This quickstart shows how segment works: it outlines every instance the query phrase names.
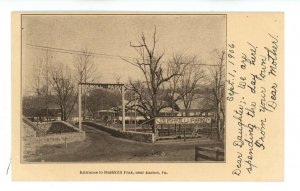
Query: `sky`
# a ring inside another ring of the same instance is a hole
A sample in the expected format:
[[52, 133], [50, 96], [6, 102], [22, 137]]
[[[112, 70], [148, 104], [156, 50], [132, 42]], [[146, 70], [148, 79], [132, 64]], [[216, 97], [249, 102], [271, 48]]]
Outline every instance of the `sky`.
[[[45, 50], [36, 49], [28, 44], [81, 51], [84, 47], [93, 52], [105, 55], [93, 57], [97, 72], [101, 77], [99, 83], [114, 83], [116, 77], [121, 77], [121, 82], [125, 82], [130, 78], [141, 78], [142, 74], [137, 68], [122, 60], [117, 56], [126, 57], [139, 57], [134, 49], [129, 46], [130, 42], [136, 44], [141, 38], [143, 32], [148, 42], [152, 42], [152, 37], [155, 27], [158, 40], [157, 47], [158, 54], [164, 52], [163, 62], [171, 59], [172, 55], [177, 52], [188, 56], [192, 56], [196, 55], [202, 63], [209, 64], [215, 64], [216, 60], [212, 52], [215, 50], [225, 50], [226, 46], [226, 19], [225, 15], [23, 15], [22, 20], [22, 67], [24, 87], [29, 87], [32, 80], [33, 65], [45, 54]], [[51, 53], [53, 57], [52, 64], [58, 65], [62, 63], [66, 64], [70, 66], [74, 65], [74, 55], [52, 52]], [[114, 55], [114, 57], [104, 56], [107, 55]]]

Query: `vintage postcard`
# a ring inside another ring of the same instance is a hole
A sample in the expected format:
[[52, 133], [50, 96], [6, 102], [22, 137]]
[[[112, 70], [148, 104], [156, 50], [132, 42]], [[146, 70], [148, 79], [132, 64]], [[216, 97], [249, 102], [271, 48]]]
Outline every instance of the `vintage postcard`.
[[284, 13], [69, 13], [49, 13], [25, 12], [12, 14], [12, 62], [13, 162], [13, 180], [111, 180], [202, 181], [282, 181], [284, 177], [284, 117], [284, 89], [283, 85], [284, 61]]

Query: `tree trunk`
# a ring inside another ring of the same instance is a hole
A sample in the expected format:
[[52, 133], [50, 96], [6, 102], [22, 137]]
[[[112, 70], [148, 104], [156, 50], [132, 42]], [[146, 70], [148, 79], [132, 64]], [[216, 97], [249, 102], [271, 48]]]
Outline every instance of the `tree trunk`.
[[187, 108], [185, 108], [185, 116], [188, 117], [190, 116], [189, 109]]
[[216, 112], [217, 110], [216, 114], [216, 118], [217, 132], [217, 140], [220, 141], [221, 139], [221, 128], [220, 124], [221, 126], [220, 121], [220, 114], [219, 107], [220, 103], [218, 100], [217, 104], [216, 108], [217, 106]]
[[[153, 114], [154, 118], [157, 117], [157, 96], [156, 91], [153, 95], [153, 101], [152, 99], [153, 105]], [[153, 124], [153, 128], [152, 129], [154, 134], [157, 135], [157, 130], [156, 125], [154, 120]]]
[[62, 122], [64, 118], [63, 108], [64, 107], [60, 106], [61, 116], [61, 117]]

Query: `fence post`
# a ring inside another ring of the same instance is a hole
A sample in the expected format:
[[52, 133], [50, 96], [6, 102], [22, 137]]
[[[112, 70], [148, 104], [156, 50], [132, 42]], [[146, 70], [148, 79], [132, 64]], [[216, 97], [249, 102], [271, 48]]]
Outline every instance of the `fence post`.
[[198, 156], [197, 158], [198, 151], [197, 150], [197, 146], [195, 146], [195, 161], [198, 161]]
[[65, 149], [67, 152], [67, 138], [65, 136]]
[[175, 125], [175, 135], [177, 135], [177, 131], [176, 124]]
[[221, 152], [218, 148], [216, 151], [216, 160], [219, 161], [221, 153]]
[[184, 127], [184, 143], [186, 140], [186, 127]]
[[213, 124], [211, 119], [210, 131], [211, 129], [211, 140], [213, 140]]
[[122, 101], [122, 129], [124, 133], [126, 131], [125, 126], [125, 88], [123, 84], [121, 87]]

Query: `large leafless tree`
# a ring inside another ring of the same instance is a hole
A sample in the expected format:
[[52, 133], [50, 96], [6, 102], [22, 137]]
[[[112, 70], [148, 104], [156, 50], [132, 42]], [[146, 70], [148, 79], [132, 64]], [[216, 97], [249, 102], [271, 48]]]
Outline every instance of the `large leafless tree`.
[[72, 75], [70, 72], [71, 70], [67, 65], [60, 63], [55, 66], [52, 66], [50, 72], [49, 71], [50, 77], [50, 82], [53, 90], [56, 96], [55, 95], [55, 100], [58, 105], [59, 105], [60, 109], [61, 116], [61, 120], [66, 121], [68, 118], [73, 108], [74, 99], [75, 99], [74, 95], [76, 90], [75, 89], [74, 81], [73, 80]]
[[[76, 55], [74, 59], [75, 61], [75, 66], [74, 64], [75, 70], [75, 75], [74, 75], [77, 82], [78, 83], [84, 83], [89, 82], [91, 83], [96, 81], [100, 79], [100, 74], [96, 72], [96, 67], [94, 61], [94, 54], [88, 48], [84, 48]], [[87, 107], [87, 94], [88, 90], [85, 85], [82, 87], [83, 103], [83, 119], [85, 119]], [[76, 97], [77, 99], [78, 93], [78, 92], [77, 92]]]
[[171, 60], [168, 65], [168, 74], [181, 74], [175, 76], [169, 80], [169, 95], [171, 100], [172, 110], [173, 111], [177, 101], [181, 100], [183, 103], [185, 111], [185, 115], [188, 116], [189, 114], [189, 110], [191, 106], [193, 101], [199, 97], [196, 96], [197, 90], [201, 86], [201, 81], [204, 77], [204, 72], [201, 66], [197, 65], [197, 61], [196, 56], [191, 57], [185, 55], [176, 53], [178, 54], [174, 54]]
[[224, 102], [225, 94], [225, 58], [225, 51], [215, 51], [216, 59], [216, 66], [213, 66], [210, 71], [210, 76], [209, 80], [211, 84], [211, 87], [212, 95], [210, 99], [213, 101], [215, 110], [215, 119], [217, 127], [217, 139], [220, 141], [224, 139], [225, 121], [225, 100]]
[[168, 66], [167, 71], [168, 75], [177, 74], [181, 74], [181, 75], [177, 75], [170, 79], [168, 83], [169, 87], [168, 88], [168, 97], [170, 98], [169, 100], [172, 110], [171, 109], [172, 115], [174, 115], [174, 111], [176, 104], [176, 103], [180, 98], [178, 85], [181, 77], [183, 72], [190, 61], [189, 60], [185, 60], [185, 56], [184, 58], [183, 54], [174, 54], [170, 61], [168, 62]]
[[197, 95], [197, 91], [198, 91], [201, 85], [201, 80], [204, 79], [204, 71], [203, 71], [201, 66], [196, 64], [196, 63], [195, 59], [192, 59], [186, 67], [181, 76], [179, 80], [179, 99], [182, 100], [184, 106], [185, 112], [185, 116], [189, 116], [190, 114], [190, 109], [192, 104], [194, 100], [199, 98]]
[[49, 120], [49, 110], [50, 98], [49, 100], [50, 94], [49, 74], [49, 69], [51, 64], [52, 58], [52, 56], [47, 49], [43, 56], [38, 58], [33, 66], [33, 70], [32, 87], [33, 92], [37, 95], [38, 99], [43, 101], [43, 103], [40, 103], [40, 109], [45, 108], [46, 110], [46, 118], [48, 122]]
[[[165, 92], [164, 83], [168, 82], [172, 78], [181, 74], [177, 73], [171, 74], [169, 75], [164, 72], [161, 61], [164, 55], [164, 52], [160, 53], [158, 52], [157, 47], [158, 40], [157, 38], [156, 27], [151, 39], [148, 42], [143, 32], [140, 39], [136, 44], [130, 42], [130, 47], [134, 49], [139, 57], [133, 60], [122, 58], [127, 62], [138, 68], [142, 72], [143, 76], [143, 80], [135, 81], [130, 81], [129, 89], [135, 93], [139, 100], [139, 104], [135, 105], [140, 108], [151, 118], [158, 116], [160, 111], [167, 106], [164, 99]], [[156, 133], [156, 129], [153, 125], [153, 132]]]

